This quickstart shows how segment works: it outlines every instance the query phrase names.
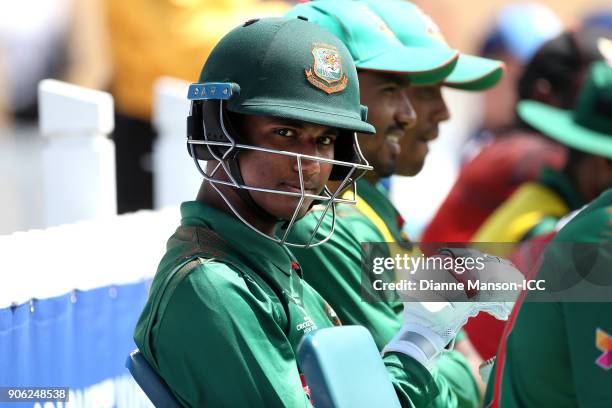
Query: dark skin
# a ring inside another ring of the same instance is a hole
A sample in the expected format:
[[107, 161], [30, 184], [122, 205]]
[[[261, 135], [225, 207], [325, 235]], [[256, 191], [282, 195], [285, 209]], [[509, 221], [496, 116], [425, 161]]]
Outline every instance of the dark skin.
[[[233, 122], [237, 131], [244, 139], [246, 144], [329, 159], [334, 159], [334, 146], [338, 133], [338, 129], [304, 122], [266, 116], [234, 115]], [[238, 157], [239, 164], [245, 185], [255, 187], [300, 193], [300, 179], [297, 160], [295, 157], [256, 151], [242, 150]], [[259, 207], [274, 217], [284, 220], [291, 219], [299, 201], [299, 197], [255, 191], [249, 191], [252, 198]], [[244, 219], [260, 231], [273, 236], [278, 223], [271, 219], [264, 219], [244, 202], [233, 187], [217, 185]], [[332, 169], [332, 164], [303, 159], [301, 163], [305, 193], [316, 195], [320, 194], [328, 180]], [[230, 209], [209, 183], [204, 180], [196, 200], [231, 214]], [[305, 198], [299, 212], [298, 219], [304, 215], [312, 202], [311, 198]], [[221, 180], [230, 180], [221, 167], [214, 176]], [[211, 161], [206, 164], [209, 175], [218, 162]]]
[[[422, 169], [428, 150], [427, 143], [438, 136], [438, 124], [451, 116], [442, 97], [439, 84], [428, 86], [410, 86], [408, 77], [367, 71], [359, 71], [361, 103], [368, 106], [368, 120], [376, 129], [376, 135], [359, 135], [359, 142], [362, 152], [374, 170], [367, 172], [364, 178], [375, 184], [381, 177], [387, 177], [393, 174], [408, 175], [415, 175]], [[480, 379], [478, 368], [482, 360], [468, 340], [463, 340], [455, 346], [468, 359], [474, 378]], [[486, 385], [480, 380], [478, 384], [481, 396]]]
[[450, 114], [441, 92], [441, 84], [418, 86], [410, 86], [403, 88], [413, 106], [416, 113], [416, 122], [414, 126], [407, 130], [400, 143], [401, 147], [401, 151], [396, 168], [396, 174], [403, 176], [414, 176], [420, 172], [424, 165], [426, 157], [429, 151], [428, 143], [434, 140], [438, 137], [440, 123], [449, 119]]
[[381, 177], [388, 177], [396, 171], [397, 161], [400, 154], [400, 142], [416, 121], [415, 111], [404, 89], [408, 84], [408, 76], [369, 71], [358, 71], [361, 99], [362, 104], [368, 106], [368, 120], [376, 129], [376, 135], [357, 135], [362, 153], [375, 170], [366, 173], [364, 178], [375, 184]]
[[586, 203], [590, 202], [596, 198], [603, 192], [612, 187], [612, 160], [606, 158], [601, 156], [597, 156], [589, 154], [581, 154], [577, 162], [569, 163], [565, 170], [576, 189], [581, 199]]
[[496, 129], [504, 127], [512, 123], [515, 113], [515, 106], [518, 98], [516, 86], [520, 74], [524, 68], [524, 64], [509, 54], [507, 53], [496, 53], [489, 55], [485, 55], [485, 57], [504, 61], [506, 69], [503, 76], [499, 82], [493, 87], [484, 92], [483, 117], [483, 122], [482, 127], [486, 129]]
[[[441, 92], [441, 84], [419, 86], [413, 85], [404, 87], [404, 91], [410, 100], [416, 113], [416, 124], [408, 130], [400, 142], [401, 150], [396, 170], [396, 175], [407, 176], [416, 176], [422, 169], [429, 151], [428, 143], [434, 140], [438, 137], [440, 123], [449, 119], [450, 114]], [[484, 361], [467, 338], [455, 344], [455, 349], [465, 356], [472, 371], [473, 376], [478, 385], [481, 398], [484, 394], [486, 386], [481, 379], [479, 372], [479, 366]]]

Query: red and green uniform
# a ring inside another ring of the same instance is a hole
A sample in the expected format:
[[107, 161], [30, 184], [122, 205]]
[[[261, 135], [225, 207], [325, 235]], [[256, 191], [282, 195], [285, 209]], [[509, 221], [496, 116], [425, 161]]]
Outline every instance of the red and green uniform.
[[[309, 401], [304, 390], [295, 356], [297, 347], [305, 332], [319, 328], [329, 327], [338, 323], [336, 315], [315, 289], [302, 279], [300, 267], [287, 248], [262, 237], [234, 217], [198, 202], [188, 202], [181, 205], [182, 224], [168, 242], [167, 249], [153, 281], [149, 299], [136, 327], [134, 339], [141, 352], [157, 373], [167, 382], [176, 398], [185, 406], [237, 406], [252, 407], [309, 406]], [[383, 358], [404, 406], [427, 406], [436, 389], [430, 373], [414, 359], [400, 354], [391, 354]]]
[[473, 237], [473, 242], [519, 242], [529, 238], [551, 232], [560, 218], [574, 210], [580, 208], [583, 204], [571, 182], [564, 173], [545, 167], [541, 172], [536, 182], [529, 182], [522, 185], [486, 220]]
[[[560, 218], [581, 207], [582, 202], [568, 178], [563, 173], [545, 167], [541, 172], [537, 182], [529, 182], [522, 185], [493, 213], [474, 235], [473, 242], [520, 242], [552, 232]], [[489, 315], [481, 313], [477, 317], [470, 319], [465, 326], [465, 330], [474, 346], [485, 359], [495, 355], [504, 325], [504, 322], [495, 319]], [[498, 247], [508, 251], [496, 255], [510, 257], [512, 248], [508, 245]]]
[[[402, 233], [403, 219], [390, 201], [384, 190], [362, 179], [357, 184], [358, 203], [355, 207], [343, 205], [338, 206], [335, 232], [331, 239], [323, 245], [307, 249], [292, 249], [304, 271], [304, 277], [334, 308], [343, 324], [362, 325], [369, 329], [380, 350], [396, 335], [402, 324], [403, 304], [399, 301], [391, 297], [380, 299], [381, 294], [361, 291], [372, 286], [362, 283], [362, 252], [361, 244], [367, 242], [389, 242], [408, 243], [406, 236]], [[454, 352], [445, 353], [438, 361], [432, 373], [439, 396], [435, 400], [433, 406], [440, 407], [474, 407], [479, 405], [479, 397], [477, 387], [466, 361], [460, 353]], [[291, 242], [302, 242], [309, 238], [316, 223], [313, 218], [307, 217], [296, 223], [291, 238]], [[331, 224], [329, 216], [318, 232], [322, 237], [329, 229]], [[388, 256], [389, 252], [385, 250], [381, 256]], [[372, 301], [364, 301], [368, 296], [372, 296]], [[393, 277], [387, 277], [388, 282]]]
[[526, 182], [537, 180], [540, 170], [545, 167], [561, 169], [565, 162], [565, 148], [536, 133], [514, 128], [498, 132], [491, 144], [486, 146], [471, 160], [462, 167], [458, 177], [449, 193], [422, 235], [422, 242], [469, 242], [477, 230], [498, 207], [503, 204], [520, 185]]
[[[612, 332], [612, 302], [557, 302], [543, 303], [529, 302], [530, 293], [521, 295], [507, 325], [487, 389], [485, 406], [498, 407], [612, 407], [612, 371], [609, 366], [597, 364], [602, 356], [612, 345], [612, 340], [607, 340]], [[588, 243], [590, 251], [595, 251], [588, 258], [600, 260], [605, 265], [612, 265], [612, 190], [608, 190], [579, 214], [558, 233], [547, 250], [552, 255], [546, 256], [536, 278], [559, 281], [575, 263], [575, 251], [564, 250], [563, 243]], [[588, 278], [610, 281], [611, 268], [595, 268]], [[608, 362], [612, 364], [612, 355]]]

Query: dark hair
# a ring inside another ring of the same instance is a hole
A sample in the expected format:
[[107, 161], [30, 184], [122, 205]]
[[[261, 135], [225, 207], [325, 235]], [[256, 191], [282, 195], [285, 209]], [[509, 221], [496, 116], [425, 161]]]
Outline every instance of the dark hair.
[[594, 61], [602, 59], [602, 56], [597, 49], [597, 40], [601, 34], [601, 30], [582, 30], [577, 32], [567, 31], [543, 44], [527, 65], [518, 83], [518, 94], [520, 99], [532, 99], [536, 81], [543, 79], [549, 82], [553, 93], [558, 97], [562, 108], [568, 109], [572, 107], [581, 81], [582, 75], [588, 66]]

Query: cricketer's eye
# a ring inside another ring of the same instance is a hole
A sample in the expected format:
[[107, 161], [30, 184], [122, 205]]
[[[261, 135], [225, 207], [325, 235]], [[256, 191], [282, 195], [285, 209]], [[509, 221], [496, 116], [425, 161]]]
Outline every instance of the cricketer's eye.
[[400, 89], [398, 85], [394, 84], [389, 84], [381, 88], [381, 93], [389, 95], [391, 95], [395, 93]]
[[323, 135], [318, 138], [318, 144], [326, 146], [330, 146], [334, 145], [338, 134], [332, 133], [331, 134], [327, 134]]
[[274, 130], [274, 133], [285, 137], [294, 137], [296, 136], [296, 132], [294, 130], [286, 128], [280, 128]]
[[431, 98], [435, 97], [438, 93], [438, 88], [433, 86], [424, 86], [420, 87], [415, 87], [416, 92], [419, 97], [424, 98]]

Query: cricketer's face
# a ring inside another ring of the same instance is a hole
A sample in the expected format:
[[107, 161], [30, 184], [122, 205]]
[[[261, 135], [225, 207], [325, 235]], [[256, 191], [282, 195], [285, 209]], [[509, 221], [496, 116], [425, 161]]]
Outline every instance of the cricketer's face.
[[365, 177], [385, 177], [392, 175], [396, 170], [397, 163], [400, 153], [400, 144], [407, 131], [415, 122], [415, 112], [404, 90], [408, 83], [405, 76], [369, 71], [358, 71], [360, 89], [361, 103], [368, 106], [368, 120], [376, 129], [376, 135], [359, 135], [359, 144], [363, 154], [375, 170]]
[[[241, 115], [239, 126], [241, 133], [248, 143], [259, 147], [308, 155], [328, 159], [334, 159], [334, 145], [339, 131], [334, 128], [298, 121], [267, 116]], [[266, 189], [301, 193], [300, 174], [297, 157], [257, 151], [245, 150], [239, 154], [239, 164], [241, 173], [246, 185]], [[279, 219], [291, 219], [298, 204], [300, 197], [256, 191], [250, 191], [251, 198], [264, 210]], [[306, 194], [319, 195], [328, 181], [333, 164], [312, 160], [301, 159], [301, 170]], [[305, 198], [297, 217], [303, 217], [314, 199]]]
[[409, 86], [404, 88], [405, 93], [412, 104], [416, 113], [416, 124], [405, 132], [405, 136], [400, 140], [401, 152], [397, 161], [396, 174], [403, 176], [413, 176], [419, 173], [422, 169], [429, 150], [428, 143], [438, 137], [439, 127], [440, 123], [449, 119], [450, 115], [442, 96], [440, 83], [435, 85], [419, 86]]

